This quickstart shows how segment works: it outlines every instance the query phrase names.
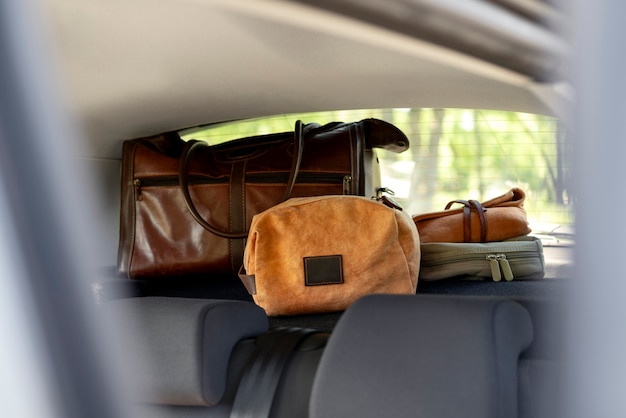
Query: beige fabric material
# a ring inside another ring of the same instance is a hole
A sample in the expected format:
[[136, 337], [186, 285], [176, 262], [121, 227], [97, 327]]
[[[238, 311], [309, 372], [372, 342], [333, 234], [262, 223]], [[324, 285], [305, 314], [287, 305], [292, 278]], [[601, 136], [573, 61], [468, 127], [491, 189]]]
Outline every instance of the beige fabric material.
[[[522, 236], [512, 239], [498, 242], [482, 243], [425, 243], [421, 245], [421, 259], [420, 280], [425, 281], [431, 281], [445, 279], [453, 277], [462, 277], [470, 279], [485, 278], [495, 281], [526, 280], [535, 280], [542, 279], [545, 275], [545, 262], [542, 243], [540, 239], [532, 236]], [[509, 270], [509, 278], [505, 272], [505, 265]], [[496, 272], [492, 271], [495, 262]]]
[[[248, 275], [254, 275], [256, 287], [255, 302], [271, 316], [341, 311], [358, 298], [367, 294], [378, 293], [413, 294], [416, 290], [420, 261], [420, 249], [418, 232], [410, 216], [404, 212], [390, 208], [369, 198], [353, 196], [324, 196], [326, 197], [293, 198], [253, 217], [244, 257], [244, 267]], [[305, 286], [303, 257], [342, 255], [343, 283]]]

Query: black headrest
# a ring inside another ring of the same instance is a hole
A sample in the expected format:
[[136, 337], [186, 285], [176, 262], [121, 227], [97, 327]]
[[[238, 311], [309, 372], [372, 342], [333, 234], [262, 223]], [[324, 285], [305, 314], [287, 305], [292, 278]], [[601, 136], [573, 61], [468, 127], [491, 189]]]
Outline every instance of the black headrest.
[[331, 336], [321, 360], [314, 384], [311, 402], [311, 418], [356, 417], [431, 417], [444, 418], [473, 417], [488, 418], [517, 416], [517, 371], [519, 354], [531, 343], [533, 330], [529, 314], [520, 304], [504, 299], [461, 296], [421, 295], [376, 295], [366, 297], [356, 302], [344, 313]]

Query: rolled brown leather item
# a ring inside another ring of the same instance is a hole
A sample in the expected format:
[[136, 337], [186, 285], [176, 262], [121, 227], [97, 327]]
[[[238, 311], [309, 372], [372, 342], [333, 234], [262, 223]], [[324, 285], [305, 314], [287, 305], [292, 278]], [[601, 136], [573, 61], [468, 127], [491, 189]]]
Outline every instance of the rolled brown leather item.
[[[448, 203], [445, 210], [412, 216], [419, 232], [421, 243], [434, 242], [488, 242], [499, 241], [529, 234], [531, 230], [528, 223], [526, 211], [523, 207], [526, 195], [521, 188], [513, 188], [506, 193], [481, 203], [474, 200], [456, 200]], [[457, 208], [452, 208], [455, 202], [464, 205]]]

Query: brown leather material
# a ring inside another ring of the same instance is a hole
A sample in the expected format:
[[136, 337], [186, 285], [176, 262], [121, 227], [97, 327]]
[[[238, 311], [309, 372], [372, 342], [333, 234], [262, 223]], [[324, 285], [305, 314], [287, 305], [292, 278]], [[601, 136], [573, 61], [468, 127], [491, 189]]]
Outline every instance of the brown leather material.
[[[242, 146], [233, 152], [234, 157], [231, 171], [229, 201], [229, 206], [231, 215], [229, 229], [221, 229], [205, 219], [198, 211], [189, 192], [189, 163], [193, 150], [207, 145], [200, 141], [191, 141], [184, 146], [179, 166], [179, 181], [183, 198], [188, 209], [196, 221], [206, 229], [214, 234], [224, 238], [247, 238], [247, 231], [244, 227], [245, 223], [245, 167], [248, 159], [255, 156], [256, 148], [254, 143]], [[297, 121], [293, 136], [294, 140], [293, 147], [292, 163], [287, 182], [285, 186], [283, 196], [280, 202], [287, 200], [291, 194], [298, 174], [302, 156], [303, 140], [303, 129], [301, 121]]]
[[[244, 268], [240, 275], [256, 302], [269, 316], [290, 315], [342, 311], [358, 298], [373, 293], [414, 294], [417, 286], [420, 262], [420, 238], [409, 214], [368, 198], [355, 196], [321, 196], [305, 198], [294, 198], [254, 216], [244, 256]], [[311, 266], [311, 260], [319, 265]]]
[[[363, 153], [372, 145], [399, 151], [408, 149], [408, 140], [402, 132], [385, 121], [368, 120], [348, 123], [333, 123], [325, 125], [307, 124], [288, 132], [244, 138], [213, 146], [189, 144], [181, 139], [176, 132], [125, 141], [123, 146], [121, 196], [120, 233], [118, 256], [118, 270], [134, 279], [154, 279], [198, 275], [236, 275], [241, 264], [245, 238], [231, 239], [220, 237], [205, 229], [190, 212], [184, 194], [185, 189], [200, 218], [221, 231], [246, 237], [248, 228], [254, 215], [291, 197], [344, 194], [344, 180], [348, 180], [350, 194], [364, 195]], [[181, 167], [185, 167], [184, 174], [186, 187], [180, 188]], [[302, 147], [296, 142], [298, 129], [302, 129]], [[185, 146], [195, 148], [186, 155]]]
[[[367, 146], [370, 148], [382, 148], [393, 152], [400, 153], [408, 149], [409, 145], [408, 141], [404, 142], [401, 138], [403, 137], [403, 133], [396, 126], [377, 119], [365, 119], [363, 125], [363, 129], [369, 132]], [[400, 138], [396, 141], [389, 141], [389, 138]]]
[[[519, 188], [513, 188], [506, 193], [481, 203], [475, 200], [456, 200], [449, 202], [444, 211], [422, 214], [413, 216], [413, 220], [420, 234], [421, 243], [436, 242], [487, 242], [500, 241], [529, 234], [531, 230], [528, 224], [527, 215], [524, 208], [525, 192]], [[463, 204], [461, 208], [452, 209], [452, 205], [456, 203]]]

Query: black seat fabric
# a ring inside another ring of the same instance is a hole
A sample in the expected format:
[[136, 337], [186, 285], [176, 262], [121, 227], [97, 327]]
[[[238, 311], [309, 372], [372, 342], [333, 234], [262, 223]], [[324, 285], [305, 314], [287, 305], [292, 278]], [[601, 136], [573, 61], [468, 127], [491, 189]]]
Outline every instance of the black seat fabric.
[[[278, 358], [262, 358], [257, 356], [263, 346], [267, 347], [286, 340], [274, 330], [270, 331], [256, 338], [246, 339], [238, 343], [234, 349], [229, 364], [228, 382], [225, 395], [219, 404], [211, 407], [202, 406], [150, 405], [141, 405], [139, 416], [148, 416], [158, 418], [185, 418], [200, 417], [223, 418], [265, 417], [272, 418], [303, 418], [308, 416], [311, 388], [320, 358], [329, 334], [318, 332], [308, 333], [288, 357], [286, 365], [278, 378], [278, 386], [275, 392], [266, 390], [266, 383], [272, 380], [272, 366], [252, 380], [246, 381], [245, 375], [251, 368], [275, 362]], [[248, 396], [243, 409], [234, 407], [235, 399], [249, 382], [259, 389], [251, 394], [259, 393], [260, 397]], [[287, 332], [301, 332], [297, 328]], [[271, 405], [268, 415], [266, 407]]]
[[263, 334], [268, 330], [268, 320], [263, 310], [251, 302], [164, 297], [142, 297], [114, 300], [100, 306], [107, 318], [120, 329], [119, 354], [130, 359], [131, 368], [127, 374], [139, 402], [177, 406], [214, 406], [220, 403], [226, 392], [231, 354], [240, 341]]
[[348, 309], [339, 321], [329, 340], [321, 360], [313, 387], [310, 414], [312, 418], [355, 417], [413, 417], [418, 416], [444, 418], [451, 417], [509, 418], [518, 416], [518, 356], [531, 343], [533, 330], [529, 314], [519, 303], [495, 297], [481, 297], [430, 295], [405, 296], [395, 295], [373, 295], [359, 300]]

